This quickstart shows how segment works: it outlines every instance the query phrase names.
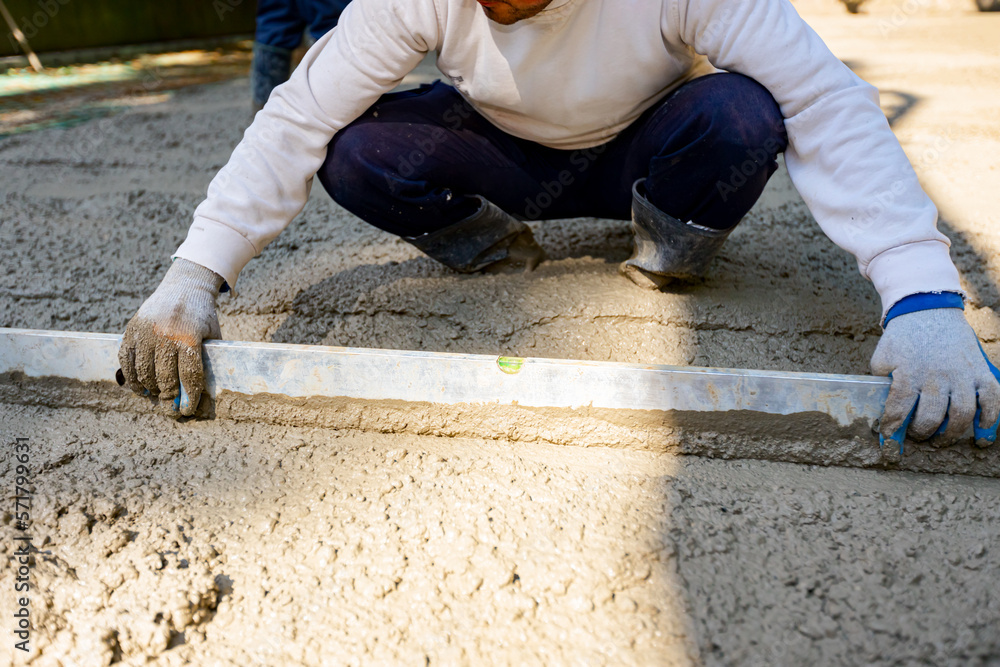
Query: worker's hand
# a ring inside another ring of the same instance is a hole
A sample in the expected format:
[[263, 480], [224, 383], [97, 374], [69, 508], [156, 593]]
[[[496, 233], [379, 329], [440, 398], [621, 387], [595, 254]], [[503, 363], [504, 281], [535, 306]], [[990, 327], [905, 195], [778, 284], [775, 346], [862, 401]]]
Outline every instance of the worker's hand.
[[880, 439], [883, 444], [898, 444], [901, 452], [906, 434], [918, 442], [933, 437], [932, 445], [943, 446], [953, 445], [973, 424], [977, 446], [985, 447], [995, 442], [1000, 414], [1000, 373], [987, 359], [972, 328], [959, 308], [936, 308], [897, 316], [888, 323], [871, 361], [873, 374], [892, 377], [892, 383], [880, 425]]
[[143, 304], [127, 326], [119, 353], [119, 360], [127, 386], [137, 394], [157, 396], [166, 413], [175, 416], [190, 416], [194, 414], [205, 386], [202, 358], [202, 340], [221, 337], [216, 311], [216, 299], [224, 279], [208, 269], [183, 259], [177, 259], [173, 263], [157, 289]]

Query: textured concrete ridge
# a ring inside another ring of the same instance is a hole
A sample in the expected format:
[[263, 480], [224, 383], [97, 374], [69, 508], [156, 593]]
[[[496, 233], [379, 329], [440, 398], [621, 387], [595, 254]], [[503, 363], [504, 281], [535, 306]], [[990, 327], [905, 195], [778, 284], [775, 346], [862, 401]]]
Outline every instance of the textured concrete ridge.
[[[1000, 447], [979, 449], [967, 442], [945, 449], [935, 449], [925, 444], [908, 442], [904, 454], [879, 448], [876, 436], [865, 422], [842, 428], [825, 414], [773, 415], [743, 411], [712, 413], [635, 410], [534, 408], [526, 406], [489, 404], [441, 404], [317, 397], [299, 398], [262, 394], [251, 396], [224, 391], [216, 400], [206, 399], [202, 407], [204, 417], [231, 421], [374, 432], [485, 439], [695, 455], [725, 459], [753, 459], [830, 466], [895, 469], [922, 472], [1000, 477]], [[154, 403], [137, 397], [112, 383], [83, 383], [52, 378], [35, 379], [0, 375], [0, 401], [57, 408], [68, 407], [143, 414], [152, 411]]]
[[[25, 436], [31, 442], [34, 628], [31, 667], [129, 665], [447, 665], [992, 666], [1000, 664], [1000, 485], [995, 450], [911, 448], [899, 463], [880, 459], [874, 437], [862, 428], [831, 432], [825, 423], [757, 423], [753, 439], [745, 420], [683, 421], [660, 415], [553, 414], [520, 408], [463, 407], [448, 415], [430, 406], [223, 396], [210, 419], [173, 423], [115, 385], [71, 386], [0, 378], [0, 488], [16, 487], [10, 439]], [[587, 219], [532, 223], [552, 259], [530, 275], [456, 276], [336, 207], [317, 186], [301, 216], [241, 275], [238, 297], [220, 301], [222, 332], [231, 339], [863, 375], [879, 338], [877, 298], [852, 259], [824, 237], [781, 169], [762, 199], [730, 239], [705, 284], [657, 294], [636, 290], [615, 271], [630, 250], [627, 222]], [[118, 332], [157, 284], [213, 174], [225, 163], [248, 118], [247, 81], [188, 89], [100, 122], [0, 139], [0, 327]], [[994, 359], [1000, 358], [1000, 217], [995, 194], [1000, 143], [996, 16], [976, 13], [971, 0], [865, 2], [862, 15], [848, 16], [835, 0], [796, 0], [796, 6], [854, 71], [878, 86], [886, 113], [934, 202], [970, 299], [966, 313]], [[0, 506], [0, 591], [14, 591], [12, 507]], [[9, 639], [0, 642], [0, 665], [19, 661]], [[0, 617], [12, 619], [14, 595], [0, 595]], [[825, 466], [725, 458], [735, 453]], [[974, 474], [927, 474], [889, 469], [894, 466]]]
[[[682, 457], [646, 451], [350, 431], [216, 420], [175, 423], [150, 414], [0, 404], [3, 432], [30, 438], [35, 495], [31, 527], [37, 549], [32, 578], [35, 665], [182, 664], [244, 665], [329, 664], [334, 645], [338, 664], [710, 665], [992, 665], [999, 658], [1000, 482], [991, 479]], [[0, 513], [0, 553], [9, 555], [16, 526], [7, 511]], [[12, 484], [11, 449], [0, 450], [0, 484]], [[15, 569], [0, 557], [0, 586], [11, 590]], [[8, 614], [12, 596], [0, 596], [0, 613]], [[0, 662], [13, 649], [3, 641]]]

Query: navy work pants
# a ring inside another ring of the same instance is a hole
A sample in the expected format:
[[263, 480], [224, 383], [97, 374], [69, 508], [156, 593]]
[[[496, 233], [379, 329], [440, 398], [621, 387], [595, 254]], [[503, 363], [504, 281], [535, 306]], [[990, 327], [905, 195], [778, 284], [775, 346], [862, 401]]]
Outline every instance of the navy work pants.
[[304, 32], [308, 28], [310, 35], [315, 41], [337, 25], [340, 15], [347, 5], [349, 0], [258, 0], [255, 41], [267, 46], [289, 50], [293, 50], [300, 45]]
[[481, 195], [515, 217], [528, 220], [579, 217], [630, 218], [633, 182], [645, 176], [648, 199], [661, 210], [679, 219], [719, 230], [734, 227], [756, 202], [777, 165], [775, 157], [787, 147], [782, 114], [770, 93], [754, 80], [738, 74], [718, 73], [690, 81], [651, 108], [609, 143], [583, 150], [558, 150], [509, 135], [481, 116], [451, 87], [440, 82], [415, 90], [385, 95], [364, 114], [335, 135], [318, 177], [332, 198], [349, 211], [381, 229], [400, 236], [411, 237], [441, 229], [475, 213], [479, 202], [471, 195]]

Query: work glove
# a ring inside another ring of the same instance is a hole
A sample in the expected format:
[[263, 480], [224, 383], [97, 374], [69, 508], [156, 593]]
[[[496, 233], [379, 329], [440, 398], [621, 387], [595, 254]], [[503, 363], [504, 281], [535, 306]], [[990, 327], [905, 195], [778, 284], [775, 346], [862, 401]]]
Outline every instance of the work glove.
[[880, 444], [899, 447], [901, 454], [905, 436], [919, 442], [935, 436], [931, 444], [944, 447], [954, 443], [973, 425], [977, 447], [987, 447], [996, 440], [1000, 408], [1000, 372], [987, 359], [972, 328], [959, 308], [933, 308], [899, 315], [889, 321], [871, 361], [873, 374], [891, 377], [892, 383], [880, 424]]
[[143, 304], [127, 326], [119, 352], [119, 360], [126, 385], [137, 394], [158, 397], [163, 412], [174, 417], [193, 415], [197, 409], [205, 384], [202, 356], [202, 340], [221, 337], [216, 310], [216, 298], [225, 279], [210, 270], [192, 262], [179, 258], [174, 261], [157, 289]]

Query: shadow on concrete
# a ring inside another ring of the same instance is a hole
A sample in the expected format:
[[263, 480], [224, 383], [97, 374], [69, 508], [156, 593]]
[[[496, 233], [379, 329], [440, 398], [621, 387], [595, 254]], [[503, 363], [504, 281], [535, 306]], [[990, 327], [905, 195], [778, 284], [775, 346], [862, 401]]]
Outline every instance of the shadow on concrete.
[[948, 221], [946, 212], [941, 211], [939, 206], [940, 217], [938, 224], [938, 229], [951, 240], [951, 256], [959, 270], [969, 291], [969, 296], [974, 305], [1000, 310], [1000, 290], [995, 282], [990, 280], [985, 270], [975, 270], [976, 267], [983, 267], [987, 265], [991, 252], [978, 250], [971, 241], [969, 236]]
[[880, 97], [883, 110], [891, 127], [917, 106], [920, 102], [920, 98], [911, 94], [899, 91], [885, 90], [880, 90]]
[[[990, 582], [972, 583], [982, 566], [974, 561], [969, 569], [955, 566], [964, 559], [960, 545], [990, 533], [979, 522], [989, 514], [959, 499], [977, 494], [948, 477], [814, 469], [784, 464], [715, 464], [726, 473], [727, 483], [691, 472], [698, 467], [687, 466], [673, 479], [666, 504], [673, 513], [669, 535], [677, 552], [677, 571], [700, 660], [707, 664], [801, 665], [811, 664], [993, 664], [1000, 653], [1000, 644], [981, 613], [996, 607]], [[984, 269], [994, 252], [960, 229], [958, 223], [941, 206], [938, 229], [950, 238], [952, 256], [976, 305], [1000, 308], [1000, 290]], [[881, 92], [882, 105], [891, 126], [896, 127], [922, 102], [919, 96], [895, 90]], [[961, 484], [990, 489], [996, 482], [969, 478]], [[954, 589], [950, 578], [971, 580]], [[956, 589], [970, 591], [970, 596], [952, 596]], [[863, 72], [863, 64], [847, 63], [854, 71]], [[939, 515], [920, 508], [938, 507]], [[940, 199], [924, 186], [934, 203]], [[938, 458], [952, 451], [931, 452]], [[972, 593], [984, 585], [990, 592]], [[938, 530], [925, 524], [939, 522]]]

